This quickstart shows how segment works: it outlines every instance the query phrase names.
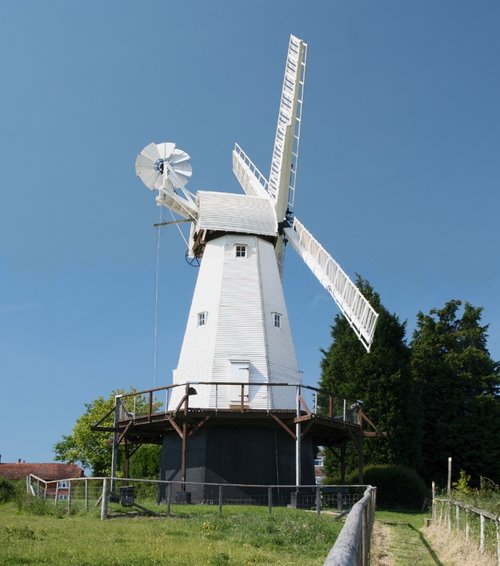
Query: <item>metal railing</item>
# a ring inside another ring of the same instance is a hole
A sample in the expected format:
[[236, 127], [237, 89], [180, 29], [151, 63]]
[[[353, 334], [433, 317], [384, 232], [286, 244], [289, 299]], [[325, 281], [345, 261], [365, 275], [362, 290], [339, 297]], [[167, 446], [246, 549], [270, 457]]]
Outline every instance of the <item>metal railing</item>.
[[[121, 407], [119, 415], [121, 420], [134, 420], [139, 417], [151, 417], [182, 410], [196, 405], [193, 401], [194, 396], [202, 392], [204, 387], [212, 388], [211, 403], [204, 408], [218, 411], [228, 408], [226, 391], [230, 388], [238, 388], [235, 401], [228, 407], [246, 412], [252, 409], [249, 399], [253, 389], [262, 388], [267, 392], [262, 396], [266, 400], [261, 407], [269, 412], [273, 411], [271, 399], [273, 390], [293, 390], [292, 399], [300, 399], [302, 404], [301, 408], [307, 412], [353, 424], [360, 424], [358, 415], [359, 405], [355, 402], [336, 397], [324, 390], [310, 386], [284, 383], [255, 383], [200, 381], [191, 381], [185, 383], [123, 394], [116, 397]], [[178, 403], [172, 403], [174, 393], [179, 399]], [[295, 407], [289, 409], [295, 411]]]
[[363, 496], [352, 508], [341, 531], [323, 566], [366, 566], [370, 564], [370, 550], [376, 503], [376, 487], [368, 486], [365, 491]]
[[454, 532], [465, 538], [466, 543], [475, 542], [478, 546], [481, 553], [489, 552], [496, 556], [496, 564], [500, 566], [500, 516], [485, 510], [477, 508], [471, 505], [451, 498], [441, 497], [434, 497], [432, 504], [432, 523], [442, 527], [446, 527], [449, 533]]
[[56, 481], [46, 481], [34, 475], [26, 477], [27, 491], [31, 495], [40, 497], [57, 506], [63, 506], [69, 511], [85, 511], [100, 510], [101, 519], [131, 511], [151, 515], [170, 515], [177, 505], [203, 505], [215, 512], [222, 513], [225, 505], [250, 505], [267, 507], [271, 514], [273, 507], [283, 507], [290, 506], [315, 512], [319, 515], [324, 511], [342, 515], [364, 496], [366, 486], [344, 485], [301, 485], [297, 491], [296, 485], [263, 485], [167, 481], [111, 477], [72, 478]]

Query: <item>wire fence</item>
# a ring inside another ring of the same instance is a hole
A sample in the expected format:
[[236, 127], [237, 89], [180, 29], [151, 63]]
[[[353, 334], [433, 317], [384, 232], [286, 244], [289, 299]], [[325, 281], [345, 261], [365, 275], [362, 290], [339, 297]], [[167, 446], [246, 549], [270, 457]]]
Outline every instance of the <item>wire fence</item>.
[[179, 510], [178, 506], [193, 505], [209, 506], [221, 514], [225, 505], [248, 505], [267, 506], [271, 514], [273, 507], [286, 506], [316, 511], [317, 515], [324, 511], [339, 514], [347, 512], [358, 501], [363, 497], [366, 486], [321, 485], [301, 485], [298, 490], [296, 486], [204, 483], [115, 478], [77, 478], [48, 482], [31, 474], [26, 480], [28, 494], [40, 497], [70, 511], [86, 511], [99, 510], [102, 519], [123, 514], [167, 515]]
[[432, 511], [432, 522], [447, 529], [449, 533], [455, 533], [465, 538], [466, 543], [472, 543], [477, 545], [481, 553], [490, 553], [496, 557], [497, 566], [500, 566], [500, 516], [485, 510], [477, 508], [469, 504], [449, 498], [441, 497], [435, 497], [433, 500]]

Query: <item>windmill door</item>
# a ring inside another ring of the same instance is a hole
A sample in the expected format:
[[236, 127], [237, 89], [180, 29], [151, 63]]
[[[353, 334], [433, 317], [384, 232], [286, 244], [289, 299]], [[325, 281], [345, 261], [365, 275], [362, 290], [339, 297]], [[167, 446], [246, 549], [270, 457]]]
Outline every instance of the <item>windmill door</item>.
[[230, 381], [232, 385], [230, 385], [230, 406], [237, 405], [239, 408], [242, 404], [248, 407], [249, 393], [249, 373], [250, 365], [248, 361], [230, 361]]

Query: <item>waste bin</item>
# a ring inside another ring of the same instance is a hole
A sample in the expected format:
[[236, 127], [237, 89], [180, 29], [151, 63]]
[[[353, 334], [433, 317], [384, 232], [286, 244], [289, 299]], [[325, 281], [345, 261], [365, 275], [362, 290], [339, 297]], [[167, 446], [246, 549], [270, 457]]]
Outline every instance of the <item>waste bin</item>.
[[127, 486], [119, 488], [120, 497], [120, 501], [121, 505], [126, 506], [130, 506], [134, 505], [135, 499], [135, 486]]

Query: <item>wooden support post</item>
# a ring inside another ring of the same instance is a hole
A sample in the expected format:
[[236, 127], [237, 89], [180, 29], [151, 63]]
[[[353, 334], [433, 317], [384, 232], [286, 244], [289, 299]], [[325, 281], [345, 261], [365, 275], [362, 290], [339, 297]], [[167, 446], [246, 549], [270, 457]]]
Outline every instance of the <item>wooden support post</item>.
[[272, 512], [272, 487], [268, 487], [268, 509], [270, 515]]
[[496, 548], [497, 560], [497, 564], [500, 565], [500, 523], [498, 520], [495, 522], [496, 526]]
[[112, 451], [111, 474], [112, 477], [111, 482], [111, 491], [113, 492], [115, 489], [115, 479], [117, 472], [118, 446], [118, 442], [119, 432], [118, 428], [119, 424], [120, 408], [121, 399], [121, 395], [115, 395], [114, 421], [114, 425], [113, 442]]
[[485, 516], [481, 514], [480, 517], [480, 553], [483, 554], [485, 550]]
[[452, 465], [452, 459], [450, 456], [448, 459], [448, 471], [447, 490], [447, 497], [450, 498], [451, 494], [451, 485]]
[[359, 484], [363, 484], [364, 479], [363, 476], [364, 461], [363, 452], [363, 437], [361, 436], [358, 441], [358, 478]]
[[68, 492], [67, 507], [68, 513], [71, 509], [72, 489], [72, 483], [70, 480], [68, 483]]
[[103, 483], [103, 487], [101, 499], [101, 520], [105, 520], [106, 519], [108, 515], [109, 493], [109, 487], [108, 478], [104, 478]]
[[184, 420], [182, 427], [182, 441], [181, 464], [181, 471], [182, 487], [182, 491], [186, 492], [186, 479], [187, 457], [187, 424]]
[[186, 419], [187, 419], [189, 408], [189, 384], [186, 384], [185, 389], [184, 417], [182, 428], [182, 446], [181, 475], [183, 483], [182, 491], [186, 492], [187, 468], [187, 446], [188, 428]]
[[171, 509], [172, 489], [172, 484], [170, 483], [168, 483], [167, 488], [167, 514], [170, 515], [171, 513]]
[[218, 493], [218, 497], [219, 513], [221, 516], [222, 512], [222, 507], [223, 503], [222, 492], [223, 486], [221, 485], [219, 485]]
[[340, 468], [341, 474], [341, 483], [345, 485], [346, 479], [346, 442], [344, 441], [341, 446], [341, 453], [340, 462], [341, 470]]
[[316, 489], [316, 512], [318, 516], [320, 516], [321, 510], [321, 490], [320, 486], [317, 486]]
[[466, 508], [465, 511], [465, 519], [466, 523], [465, 530], [465, 534], [466, 542], [468, 543], [470, 539], [470, 532], [469, 509]]
[[125, 452], [124, 473], [124, 477], [129, 479], [130, 475], [129, 470], [130, 456], [129, 445], [127, 440], [125, 437]]
[[88, 513], [89, 509], [89, 503], [88, 484], [88, 480], [86, 477], [84, 480], [84, 491], [85, 505], [85, 509]]
[[[296, 491], [298, 496], [301, 479], [301, 423], [296, 421], [295, 428], [296, 426], [295, 435], [296, 437], [295, 442], [296, 446], [295, 461]], [[296, 416], [300, 418], [300, 398], [301, 400], [300, 386], [297, 386], [296, 397]]]

